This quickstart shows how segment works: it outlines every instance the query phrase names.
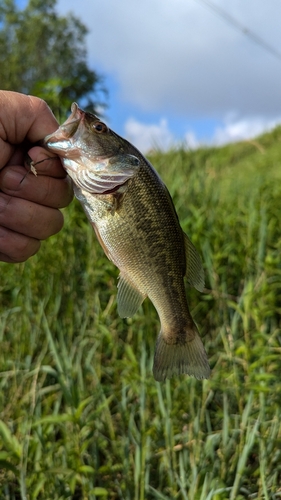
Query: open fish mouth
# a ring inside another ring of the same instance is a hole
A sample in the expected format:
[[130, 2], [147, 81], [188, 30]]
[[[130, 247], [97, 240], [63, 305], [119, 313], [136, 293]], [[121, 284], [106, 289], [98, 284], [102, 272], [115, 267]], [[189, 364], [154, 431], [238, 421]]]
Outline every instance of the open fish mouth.
[[80, 110], [77, 104], [73, 103], [71, 107], [71, 114], [65, 122], [54, 132], [45, 137], [43, 141], [44, 147], [62, 156], [67, 157], [71, 156], [72, 143], [71, 138], [75, 135], [82, 120], [85, 114], [82, 110]]
[[78, 107], [77, 103], [73, 102], [71, 106], [71, 114], [68, 118], [59, 128], [63, 136], [67, 139], [71, 138], [74, 135], [78, 128], [80, 124], [84, 120], [85, 116], [85, 112]]
[[[86, 128], [85, 124], [86, 114], [91, 115], [78, 107], [77, 103], [74, 102], [71, 107], [71, 114], [63, 124], [54, 132], [46, 136], [41, 142], [42, 146], [55, 153], [62, 158], [69, 159], [75, 159], [81, 155], [81, 140], [82, 130]], [[106, 153], [103, 154], [100, 152], [94, 155], [95, 161], [100, 162], [111, 160], [110, 158], [115, 156], [114, 154], [110, 155]], [[92, 159], [93, 155], [90, 148], [83, 149], [84, 156]], [[93, 119], [99, 122], [99, 119], [94, 115], [92, 115]]]

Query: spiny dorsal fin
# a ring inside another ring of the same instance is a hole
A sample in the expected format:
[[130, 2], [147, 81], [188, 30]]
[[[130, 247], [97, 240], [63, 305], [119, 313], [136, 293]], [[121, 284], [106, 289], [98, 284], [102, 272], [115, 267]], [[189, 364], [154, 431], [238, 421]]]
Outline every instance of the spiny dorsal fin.
[[186, 276], [188, 283], [199, 291], [202, 292], [204, 288], [204, 271], [202, 265], [201, 259], [196, 249], [188, 237], [184, 232], [184, 237], [185, 248], [186, 260]]
[[118, 313], [121, 318], [130, 317], [135, 314], [142, 303], [146, 296], [146, 295], [140, 292], [129, 279], [120, 273], [119, 281], [117, 286], [118, 290], [117, 297], [117, 305]]

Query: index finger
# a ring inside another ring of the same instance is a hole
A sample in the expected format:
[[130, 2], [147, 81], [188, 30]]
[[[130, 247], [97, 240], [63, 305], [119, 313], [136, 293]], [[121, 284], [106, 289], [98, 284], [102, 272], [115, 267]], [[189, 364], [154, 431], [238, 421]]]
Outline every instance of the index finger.
[[26, 138], [31, 142], [36, 142], [43, 138], [58, 128], [58, 124], [53, 114], [45, 101], [34, 96], [29, 96], [15, 92], [9, 91], [0, 91], [0, 136], [3, 141], [12, 144], [21, 144]]

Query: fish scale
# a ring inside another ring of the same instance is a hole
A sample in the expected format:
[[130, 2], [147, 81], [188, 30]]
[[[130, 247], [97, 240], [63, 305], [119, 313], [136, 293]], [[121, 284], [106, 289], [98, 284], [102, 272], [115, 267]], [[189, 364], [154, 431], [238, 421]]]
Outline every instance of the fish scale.
[[157, 340], [154, 360], [153, 373], [156, 380], [162, 381], [175, 375], [186, 373], [200, 379], [209, 377], [210, 369], [206, 354], [196, 326], [189, 311], [184, 284], [185, 274], [190, 285], [202, 291], [204, 284], [203, 271], [200, 258], [194, 246], [182, 230], [169, 192], [157, 173], [144, 156], [131, 144], [112, 131], [94, 115], [83, 111], [74, 103], [72, 107], [72, 114], [58, 130], [44, 139], [45, 147], [59, 155], [63, 165], [73, 181], [75, 195], [81, 203], [107, 256], [120, 270], [117, 298], [118, 310], [121, 317], [129, 317], [133, 316], [145, 298], [149, 297], [156, 309], [161, 323], [161, 330]]

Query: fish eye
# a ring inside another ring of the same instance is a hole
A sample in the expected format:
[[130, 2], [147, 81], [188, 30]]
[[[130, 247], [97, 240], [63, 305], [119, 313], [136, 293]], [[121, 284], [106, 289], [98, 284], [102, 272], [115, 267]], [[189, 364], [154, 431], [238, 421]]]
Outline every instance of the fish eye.
[[99, 121], [94, 123], [93, 124], [92, 126], [95, 131], [99, 133], [104, 133], [108, 131], [108, 129], [106, 125], [102, 122]]

